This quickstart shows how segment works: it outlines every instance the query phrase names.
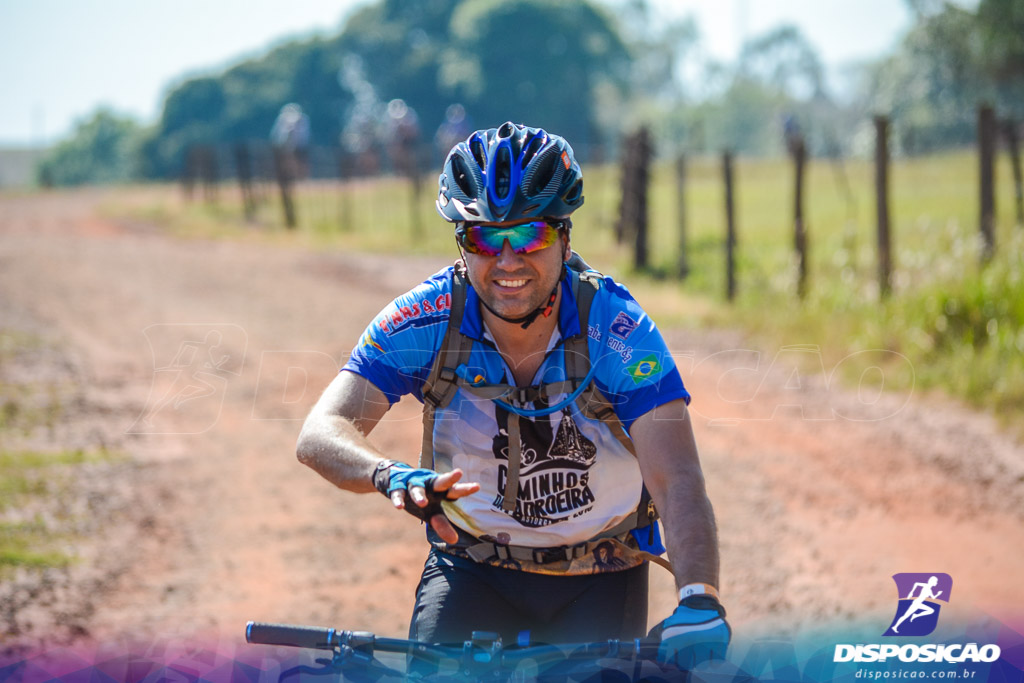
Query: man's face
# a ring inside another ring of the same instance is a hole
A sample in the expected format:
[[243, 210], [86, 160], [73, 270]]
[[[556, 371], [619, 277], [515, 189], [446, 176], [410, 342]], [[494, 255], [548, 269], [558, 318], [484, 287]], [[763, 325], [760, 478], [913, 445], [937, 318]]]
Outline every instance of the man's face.
[[[495, 256], [477, 255], [464, 250], [464, 257], [471, 283], [483, 301], [494, 311], [507, 318], [517, 318], [525, 316], [547, 303], [548, 298], [562, 274], [562, 263], [570, 252], [568, 237], [564, 230], [560, 230], [558, 239], [549, 246], [527, 254], [516, 254], [508, 240], [504, 241], [501, 253]], [[497, 224], [487, 224], [498, 226], [515, 225], [516, 222]]]

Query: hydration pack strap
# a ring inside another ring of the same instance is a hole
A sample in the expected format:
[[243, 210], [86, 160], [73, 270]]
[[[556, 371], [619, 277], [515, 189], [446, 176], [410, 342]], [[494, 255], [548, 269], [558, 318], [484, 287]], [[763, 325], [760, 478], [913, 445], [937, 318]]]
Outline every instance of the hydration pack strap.
[[[591, 361], [587, 344], [590, 308], [597, 290], [601, 285], [601, 275], [597, 271], [590, 270], [580, 273], [578, 280], [573, 278], [573, 292], [579, 313], [580, 334], [567, 340], [565, 346], [565, 357], [567, 377], [584, 377], [589, 373]], [[612, 404], [592, 381], [577, 399], [576, 403], [583, 415], [589, 419], [597, 419], [605, 425], [629, 453], [636, 457], [635, 446], [617, 415]], [[632, 525], [629, 529], [650, 526], [659, 518], [645, 484], [642, 489], [641, 498], [634, 517], [629, 521]]]
[[513, 513], [518, 496], [521, 453], [520, 415], [509, 412], [507, 426], [508, 440], [508, 466], [505, 486], [503, 492], [502, 510]]
[[450, 403], [458, 388], [456, 369], [468, 361], [472, 345], [472, 340], [459, 332], [467, 298], [467, 279], [457, 263], [453, 273], [452, 292], [452, 302], [449, 311], [449, 321], [442, 344], [428, 377], [422, 388], [423, 404], [423, 433], [419, 463], [419, 468], [434, 469], [434, 458], [433, 437], [436, 409], [445, 407]]

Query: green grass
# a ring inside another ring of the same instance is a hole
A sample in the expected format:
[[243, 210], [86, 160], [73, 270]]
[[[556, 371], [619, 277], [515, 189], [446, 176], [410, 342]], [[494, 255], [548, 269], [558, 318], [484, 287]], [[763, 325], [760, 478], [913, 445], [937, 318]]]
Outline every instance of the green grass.
[[50, 567], [67, 565], [74, 559], [59, 548], [62, 542], [67, 540], [72, 520], [63, 519], [46, 500], [71, 495], [76, 472], [84, 465], [115, 460], [118, 456], [105, 450], [88, 451], [79, 449], [53, 452], [0, 450], [0, 577], [15, 567]]
[[9, 435], [18, 433], [26, 435], [39, 427], [53, 430], [62, 410], [61, 387], [52, 382], [16, 382], [6, 378], [6, 373], [2, 372], [4, 368], [21, 364], [25, 358], [50, 351], [51, 347], [38, 336], [18, 330], [2, 328], [0, 332], [0, 443]]
[[29, 436], [41, 430], [52, 431], [63, 415], [62, 394], [65, 388], [60, 383], [16, 378], [16, 373], [5, 371], [11, 368], [24, 370], [26, 377], [34, 376], [33, 369], [48, 361], [55, 348], [37, 335], [13, 329], [0, 329], [0, 580], [17, 567], [39, 568], [65, 566], [74, 559], [63, 550], [73, 537], [77, 520], [70, 518], [67, 503], [76, 499], [75, 483], [84, 466], [112, 460], [119, 457], [105, 450], [59, 450], [51, 452], [20, 449], [15, 445], [21, 436]]
[[[618, 169], [611, 166], [585, 168], [587, 204], [575, 215], [574, 245], [593, 265], [629, 283], [631, 291], [662, 325], [742, 328], [768, 348], [794, 344], [818, 345], [828, 368], [853, 353], [882, 349], [903, 355], [914, 368], [889, 386], [941, 391], [993, 412], [1019, 426], [1024, 423], [1024, 227], [1015, 225], [1010, 162], [1001, 154], [997, 166], [997, 246], [994, 261], [983, 267], [979, 259], [977, 158], [972, 151], [893, 161], [890, 182], [890, 212], [894, 265], [892, 295], [880, 303], [877, 281], [873, 163], [866, 160], [846, 161], [841, 167], [824, 159], [809, 162], [805, 188], [805, 218], [809, 242], [809, 292], [804, 302], [797, 299], [792, 227], [793, 171], [787, 161], [738, 159], [735, 163], [735, 210], [738, 239], [738, 297], [725, 303], [724, 250], [725, 218], [720, 159], [696, 157], [689, 162], [686, 189], [689, 275], [684, 282], [676, 278], [679, 255], [679, 226], [674, 170], [667, 162], [653, 167], [650, 200], [650, 268], [643, 273], [632, 272], [631, 250], [615, 243], [612, 231], [618, 207]], [[208, 238], [268, 240], [300, 246], [351, 251], [455, 254], [450, 229], [433, 211], [434, 180], [426, 180], [414, 215], [408, 182], [386, 177], [375, 181], [354, 181], [339, 186], [309, 184], [301, 189], [297, 200], [298, 230], [285, 230], [272, 186], [253, 223], [243, 221], [240, 198], [232, 186], [224, 186], [217, 204], [181, 202], [180, 192], [152, 192], [153, 201], [108, 205], [108, 213], [151, 220], [178, 235]]]
[[73, 560], [64, 552], [46, 548], [55, 542], [54, 536], [43, 521], [38, 518], [30, 522], [0, 522], [0, 576], [19, 566], [40, 569], [66, 566]]

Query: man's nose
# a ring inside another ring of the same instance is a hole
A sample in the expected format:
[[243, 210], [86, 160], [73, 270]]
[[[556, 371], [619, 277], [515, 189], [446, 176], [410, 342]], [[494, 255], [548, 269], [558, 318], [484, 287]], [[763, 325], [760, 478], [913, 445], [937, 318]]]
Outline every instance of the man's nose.
[[510, 244], [509, 240], [506, 238], [503, 243], [502, 251], [497, 257], [496, 265], [503, 268], [515, 267], [522, 263], [522, 256], [514, 251]]

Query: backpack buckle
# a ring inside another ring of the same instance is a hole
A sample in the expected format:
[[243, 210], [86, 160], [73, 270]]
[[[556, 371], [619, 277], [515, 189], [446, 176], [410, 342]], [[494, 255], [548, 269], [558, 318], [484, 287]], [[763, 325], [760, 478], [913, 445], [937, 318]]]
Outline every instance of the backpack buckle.
[[525, 405], [534, 400], [531, 396], [532, 391], [535, 387], [517, 387], [519, 386], [513, 388], [511, 395], [512, 400], [520, 405]]
[[556, 551], [560, 549], [532, 549], [532, 559], [535, 564], [543, 564], [560, 559], [556, 556], [552, 558], [552, 551]]
[[423, 394], [423, 400], [435, 408], [439, 407], [446, 398], [453, 387], [457, 385], [456, 379], [457, 375], [454, 369], [446, 367], [442, 367], [435, 382], [432, 384], [427, 392]]
[[552, 548], [533, 549], [532, 554], [533, 561], [538, 564], [544, 564], [559, 561], [570, 561], [585, 557], [587, 550], [587, 543], [574, 546], [564, 546]]

